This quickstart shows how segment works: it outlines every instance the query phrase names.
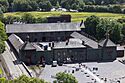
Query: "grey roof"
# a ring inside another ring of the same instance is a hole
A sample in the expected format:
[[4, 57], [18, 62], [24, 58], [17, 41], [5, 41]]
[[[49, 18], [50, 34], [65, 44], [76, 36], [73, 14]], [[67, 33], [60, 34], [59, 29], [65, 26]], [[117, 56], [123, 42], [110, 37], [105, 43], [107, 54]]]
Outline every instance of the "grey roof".
[[71, 37], [77, 38], [85, 42], [84, 43], [84, 44], [92, 48], [98, 48], [98, 43], [95, 41], [85, 36], [80, 34], [81, 33], [75, 32], [74, 31], [71, 35]]
[[22, 50], [36, 50], [36, 49], [33, 44], [29, 42], [25, 42], [20, 48]]
[[123, 50], [124, 52], [124, 49], [125, 51], [124, 46], [117, 46], [117, 50]]
[[43, 49], [35, 43], [33, 43], [33, 45], [36, 49], [36, 51], [43, 51]]
[[[79, 39], [69, 39], [68, 45], [66, 45], [67, 40], [66, 42], [58, 42], [54, 43], [54, 49], [58, 49], [67, 48], [86, 48], [86, 46], [82, 45], [82, 42], [81, 44]], [[76, 42], [76, 40], [77, 40], [77, 41]]]
[[18, 35], [12, 34], [8, 37], [8, 39], [13, 46], [16, 50], [18, 52], [19, 52], [20, 46], [25, 43], [17, 36]]
[[[33, 32], [48, 32], [63, 31], [80, 31], [81, 29], [80, 28], [80, 23], [44, 23], [40, 24], [12, 24], [6, 25], [6, 33], [25, 33], [25, 32], [27, 33], [30, 32], [28, 33]], [[81, 27], [84, 27], [84, 23], [83, 25]]]
[[100, 46], [111, 47], [112, 46], [116, 46], [115, 42], [114, 44], [110, 39], [105, 39], [99, 43]]

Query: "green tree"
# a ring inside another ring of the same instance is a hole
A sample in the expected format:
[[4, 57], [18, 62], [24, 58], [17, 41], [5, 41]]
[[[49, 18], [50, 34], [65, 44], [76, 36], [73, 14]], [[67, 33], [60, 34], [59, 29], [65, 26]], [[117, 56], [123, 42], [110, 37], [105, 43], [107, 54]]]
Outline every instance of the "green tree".
[[93, 16], [88, 17], [84, 23], [86, 28], [85, 31], [85, 32], [94, 37], [96, 37], [96, 33], [97, 25], [99, 24], [100, 20], [100, 18], [96, 16], [92, 15]]
[[37, 0], [30, 0], [29, 3], [30, 8], [31, 7], [30, 11], [34, 11], [38, 9], [38, 5], [36, 1]]
[[116, 13], [122, 13], [122, 10], [120, 6], [109, 6], [109, 12]]
[[50, 0], [50, 1], [53, 6], [57, 6], [56, 5], [58, 1], [59, 0]]
[[120, 42], [122, 38], [122, 34], [121, 30], [123, 26], [121, 26], [123, 25], [119, 23], [114, 21], [114, 23], [112, 23], [112, 28], [113, 26], [112, 32], [110, 36], [111, 36], [111, 40], [115, 42], [115, 43], [119, 43]]
[[22, 18], [22, 22], [29, 23], [35, 23], [36, 21], [36, 20], [32, 14], [28, 13], [24, 13], [21, 18]]
[[7, 12], [9, 7], [9, 5], [8, 0], [0, 0], [0, 6], [3, 12]]
[[74, 9], [78, 10], [80, 7], [80, 5], [82, 1], [78, 0], [62, 0], [61, 3], [61, 7], [65, 8], [69, 10], [70, 9]]
[[47, 19], [46, 18], [42, 18], [40, 17], [36, 19], [36, 23], [47, 23]]
[[59, 2], [57, 0], [56, 7], [57, 8], [61, 7], [60, 6]]
[[0, 54], [4, 52], [5, 50], [5, 45], [6, 44], [3, 42], [7, 40], [7, 36], [5, 32], [4, 25], [1, 21], [0, 23]]
[[0, 21], [2, 21], [4, 16], [3, 13], [3, 12], [0, 7]]
[[75, 3], [71, 5], [71, 9], [77, 10], [78, 8], [79, 10], [79, 5], [78, 5]]
[[5, 32], [5, 27], [4, 29], [5, 25], [1, 22], [0, 23], [0, 38], [2, 41], [6, 41], [7, 40], [7, 36]]
[[0, 78], [0, 83], [5, 83], [6, 79], [4, 78]]
[[125, 37], [125, 23], [123, 23], [123, 29], [122, 27], [121, 32]]
[[87, 18], [85, 22], [85, 26], [86, 28], [85, 29], [87, 34], [88, 34], [94, 37], [98, 40], [100, 40], [106, 37], [105, 36], [105, 35], [107, 31], [109, 32], [110, 36], [110, 38], [113, 42], [118, 43], [120, 40], [121, 42], [122, 37], [122, 33], [124, 33], [124, 31], [121, 32], [122, 26], [123, 25], [118, 22], [114, 20], [108, 19], [103, 19], [105, 18], [100, 19], [100, 18], [95, 16], [91, 16]]
[[41, 0], [39, 3], [39, 7], [41, 11], [50, 11], [52, 7], [52, 5], [49, 0]]
[[[14, 0], [12, 4], [13, 11], [31, 11], [32, 9], [31, 4], [30, 6], [29, 0]], [[30, 2], [31, 2], [31, 1], [30, 0]], [[33, 4], [33, 3], [32, 2], [32, 4]]]
[[56, 74], [56, 79], [58, 79], [53, 82], [62, 83], [78, 83], [78, 82], [75, 77], [71, 74], [66, 73], [62, 72], [60, 72]]

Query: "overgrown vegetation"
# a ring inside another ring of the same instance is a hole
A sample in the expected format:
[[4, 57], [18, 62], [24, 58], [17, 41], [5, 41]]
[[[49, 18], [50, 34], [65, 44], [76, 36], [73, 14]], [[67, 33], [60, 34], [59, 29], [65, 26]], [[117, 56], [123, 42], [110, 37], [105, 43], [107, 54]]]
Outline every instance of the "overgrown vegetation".
[[8, 80], [4, 78], [0, 78], [0, 83], [48, 83], [44, 81], [44, 80], [32, 77], [28, 77], [24, 75], [20, 76], [19, 78], [11, 80]]
[[7, 39], [7, 36], [5, 32], [5, 28], [3, 27], [5, 27], [3, 23], [1, 21], [0, 24], [0, 54], [4, 52], [5, 50], [5, 45], [4, 41], [8, 40]]

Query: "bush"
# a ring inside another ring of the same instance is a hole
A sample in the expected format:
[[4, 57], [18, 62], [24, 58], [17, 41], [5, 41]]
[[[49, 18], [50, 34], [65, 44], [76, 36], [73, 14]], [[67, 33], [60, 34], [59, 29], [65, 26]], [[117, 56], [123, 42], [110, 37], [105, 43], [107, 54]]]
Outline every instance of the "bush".
[[66, 73], [62, 72], [60, 72], [56, 74], [56, 78], [57, 80], [53, 82], [56, 83], [78, 83], [78, 82], [75, 77], [71, 74]]

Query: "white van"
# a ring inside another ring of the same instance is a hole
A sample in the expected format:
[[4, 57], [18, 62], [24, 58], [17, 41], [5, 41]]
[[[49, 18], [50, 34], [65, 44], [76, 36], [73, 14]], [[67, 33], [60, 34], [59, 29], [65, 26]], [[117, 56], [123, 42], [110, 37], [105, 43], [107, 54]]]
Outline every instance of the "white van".
[[53, 61], [52, 66], [52, 67], [56, 67], [57, 65], [57, 61]]

